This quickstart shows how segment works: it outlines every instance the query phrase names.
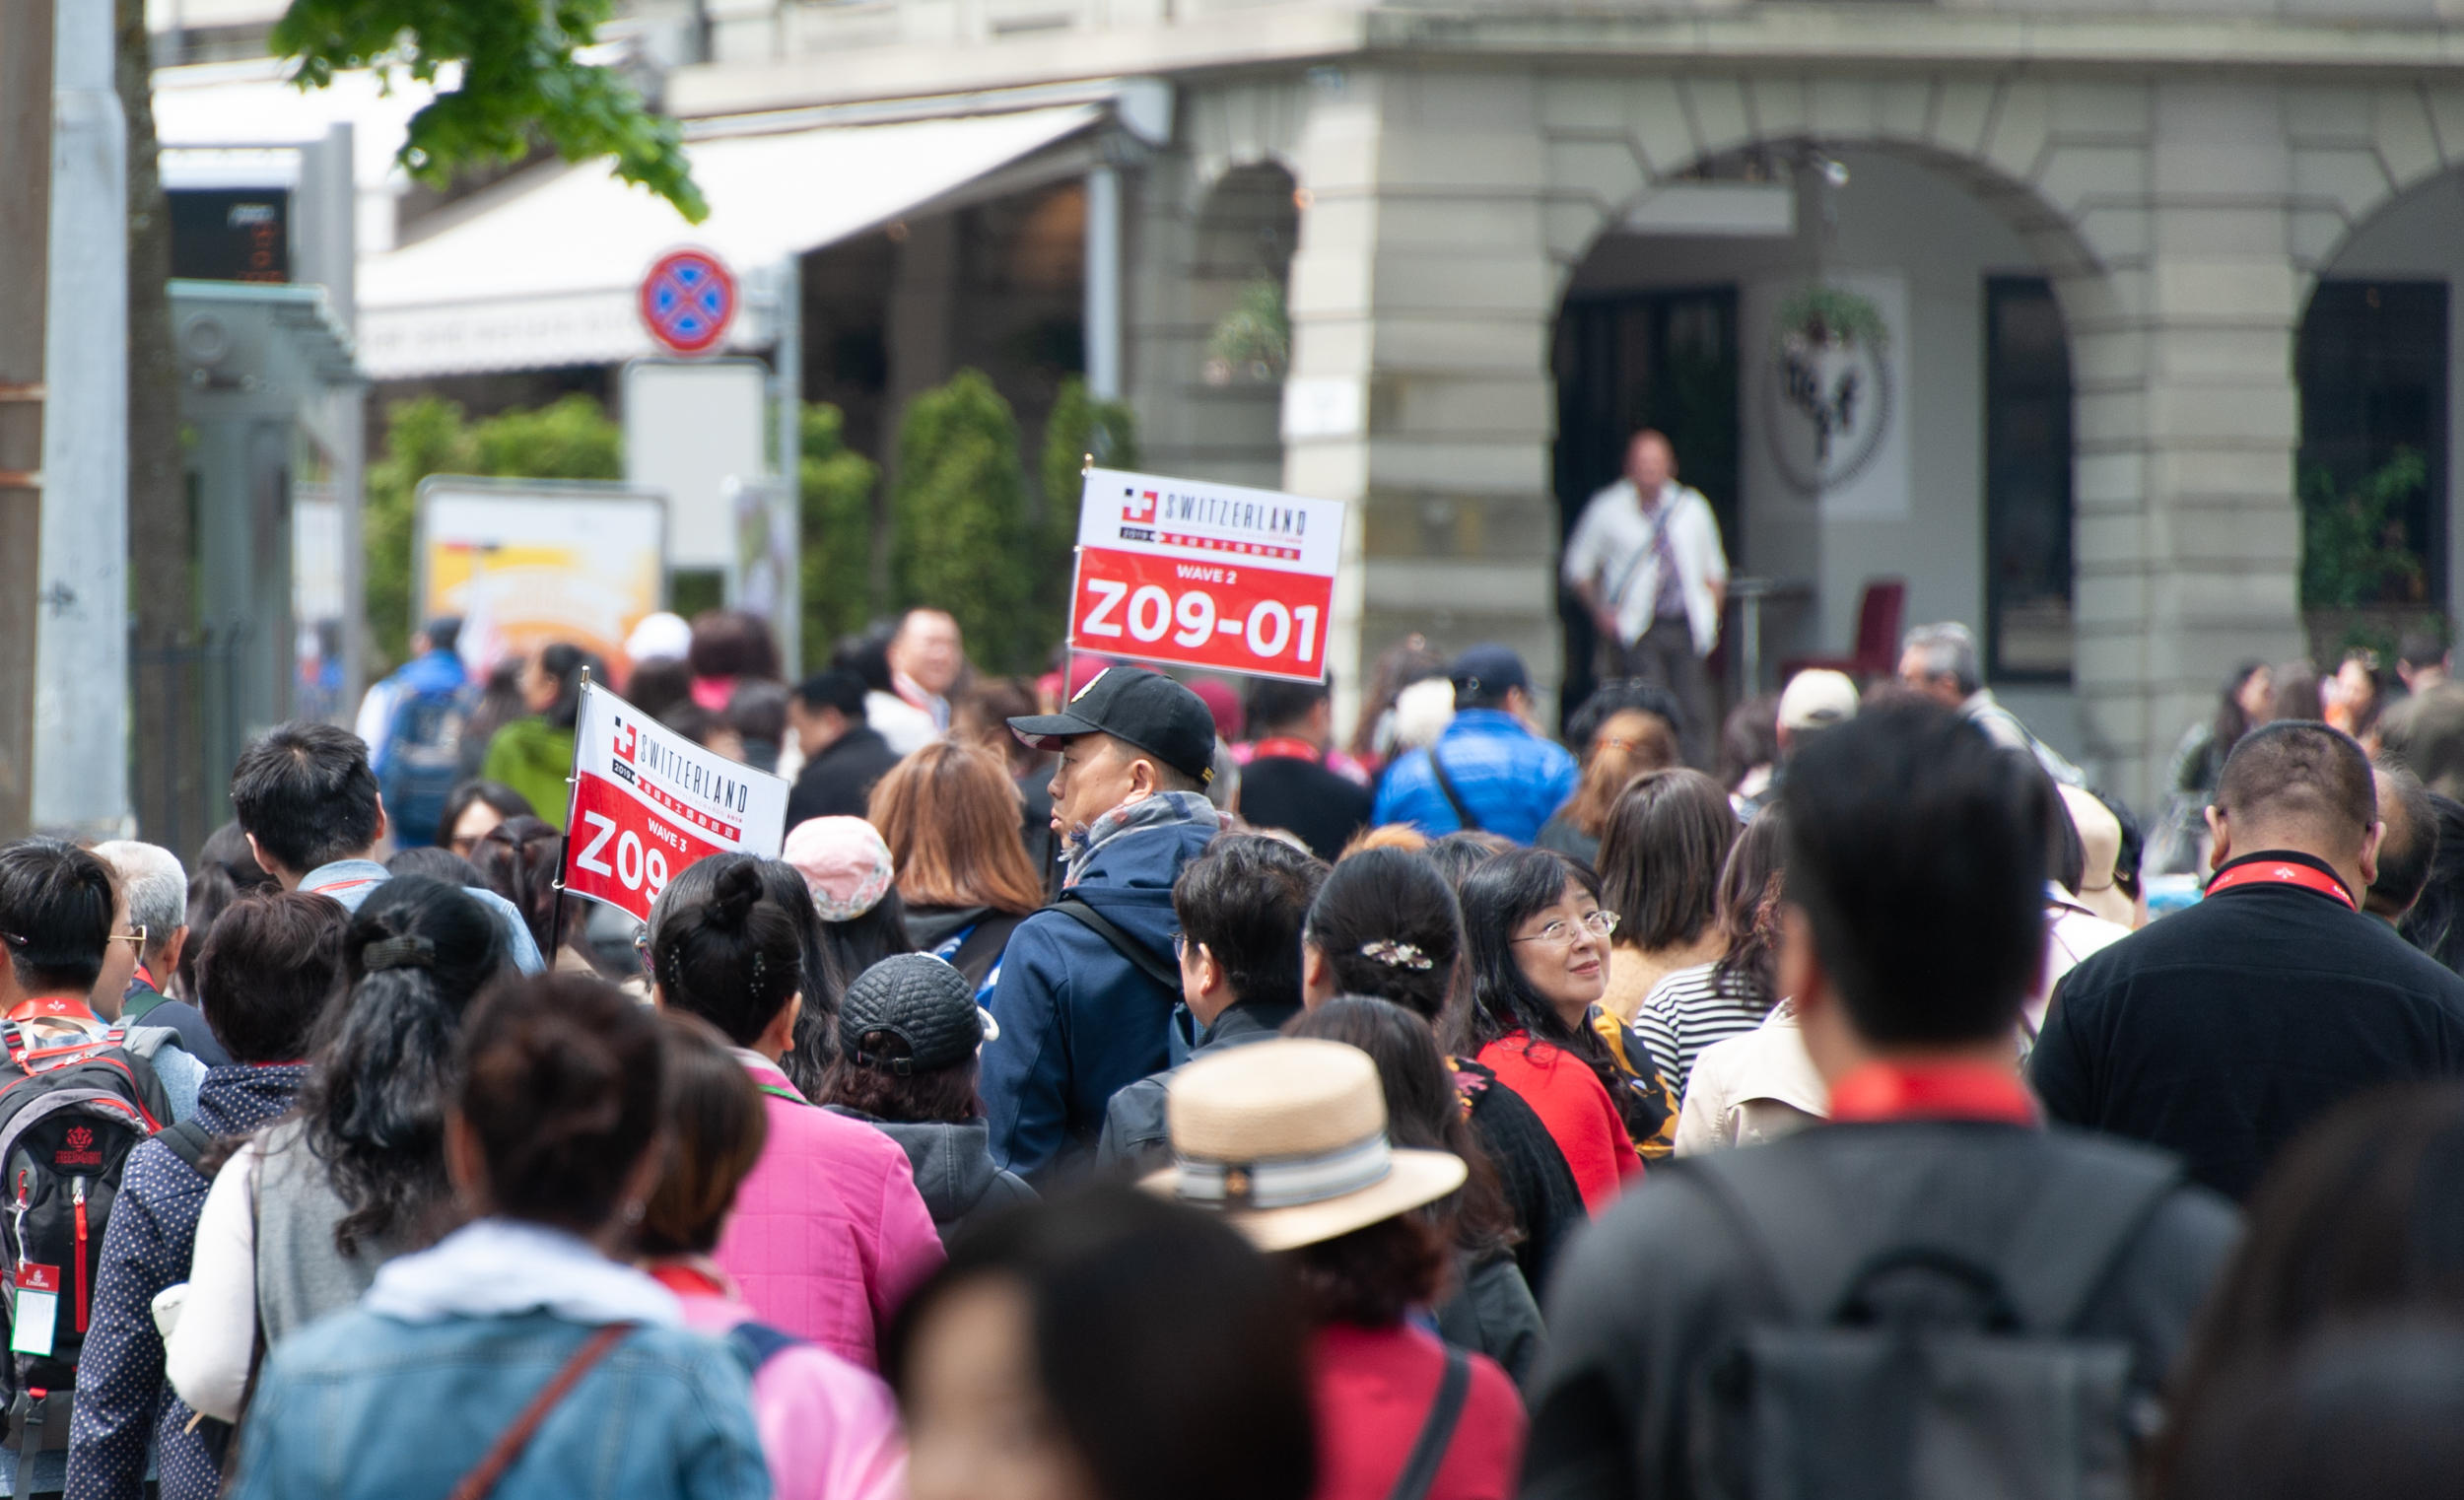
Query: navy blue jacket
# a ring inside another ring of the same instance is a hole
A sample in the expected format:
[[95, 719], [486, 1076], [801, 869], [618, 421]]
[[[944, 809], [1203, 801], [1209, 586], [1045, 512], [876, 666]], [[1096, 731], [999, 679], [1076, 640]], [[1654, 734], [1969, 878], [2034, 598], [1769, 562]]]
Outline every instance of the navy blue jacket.
[[[152, 1299], [165, 1287], [187, 1279], [198, 1222], [211, 1183], [158, 1141], [148, 1140], [131, 1151], [102, 1245], [90, 1329], [80, 1356], [67, 1469], [67, 1492], [97, 1500], [138, 1500], [147, 1468], [149, 1439], [160, 1445], [160, 1493], [164, 1500], [211, 1500], [221, 1489], [218, 1462], [204, 1435], [185, 1430], [193, 1414], [165, 1384], [165, 1345], [153, 1320]], [[211, 1068], [201, 1086], [195, 1119], [216, 1136], [244, 1133], [287, 1113], [308, 1071], [306, 1064], [233, 1065]]]
[[[1167, 1066], [1171, 1015], [1180, 998], [1140, 972], [1092, 929], [1067, 915], [1046, 911], [1030, 918], [1010, 936], [990, 1007], [1001, 1034], [984, 1048], [981, 1083], [995, 1164], [1032, 1180], [1093, 1150], [1113, 1093]], [[1176, 968], [1171, 939], [1178, 927], [1170, 893], [1183, 865], [1201, 852], [1217, 829], [1186, 822], [1123, 831], [1097, 848], [1068, 895], [1080, 899], [1144, 945], [1167, 968]]]

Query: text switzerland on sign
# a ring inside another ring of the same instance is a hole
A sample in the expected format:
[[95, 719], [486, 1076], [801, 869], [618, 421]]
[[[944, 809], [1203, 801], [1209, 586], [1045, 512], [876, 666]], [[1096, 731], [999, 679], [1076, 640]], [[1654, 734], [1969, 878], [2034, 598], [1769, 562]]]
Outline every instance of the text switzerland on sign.
[[708, 855], [736, 851], [776, 857], [783, 846], [788, 783], [730, 761], [669, 730], [611, 692], [592, 684], [585, 687], [577, 720], [575, 778], [564, 876], [567, 891], [609, 904], [647, 921], [654, 899], [678, 870]]
[[1102, 469], [1088, 470], [1082, 495], [1075, 586], [1070, 611], [1070, 645], [1077, 649], [1212, 670], [1317, 681], [1326, 677], [1326, 640], [1344, 518], [1343, 504], [1252, 489]]

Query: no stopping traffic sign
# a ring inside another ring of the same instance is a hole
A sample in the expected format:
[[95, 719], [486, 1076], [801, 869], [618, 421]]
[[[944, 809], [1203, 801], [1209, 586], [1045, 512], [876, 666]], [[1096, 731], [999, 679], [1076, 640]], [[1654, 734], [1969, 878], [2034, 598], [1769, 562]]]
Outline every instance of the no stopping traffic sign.
[[735, 316], [739, 299], [735, 279], [716, 254], [696, 248], [683, 248], [663, 254], [648, 271], [639, 291], [639, 309], [646, 328], [655, 342], [673, 353], [691, 355], [705, 354], [718, 346]]

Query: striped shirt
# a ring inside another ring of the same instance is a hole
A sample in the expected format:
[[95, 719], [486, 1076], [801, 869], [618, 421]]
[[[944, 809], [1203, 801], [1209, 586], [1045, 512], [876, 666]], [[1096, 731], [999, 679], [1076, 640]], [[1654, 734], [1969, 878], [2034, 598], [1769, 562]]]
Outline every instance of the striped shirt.
[[1694, 1060], [1712, 1044], [1758, 1029], [1770, 1009], [1743, 975], [1719, 976], [1717, 964], [1705, 964], [1670, 973], [1649, 992], [1634, 1022], [1681, 1102]]

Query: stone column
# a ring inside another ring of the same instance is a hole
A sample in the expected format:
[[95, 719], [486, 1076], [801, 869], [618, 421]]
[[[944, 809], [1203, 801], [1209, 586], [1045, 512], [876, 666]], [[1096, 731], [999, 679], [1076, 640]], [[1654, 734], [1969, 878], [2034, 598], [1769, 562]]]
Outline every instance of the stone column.
[[2300, 293], [2287, 236], [2290, 159], [2277, 92], [2265, 83], [2159, 82], [2151, 120], [2152, 175], [2144, 264], [2109, 266], [2102, 279], [2064, 283], [2078, 375], [2078, 681], [2092, 738], [2116, 752], [2113, 785], [2144, 809], [2161, 798], [2165, 755], [2182, 728], [2211, 710], [2218, 683], [2241, 658], [2289, 659], [2304, 650], [2298, 613], [2299, 528], [2292, 484], [2299, 412], [2292, 363]]
[[1549, 480], [1554, 402], [1547, 358], [1558, 285], [1542, 237], [1542, 152], [1531, 77], [1356, 69], [1321, 75], [1298, 155], [1305, 204], [1289, 293], [1294, 351], [1284, 415], [1286, 489], [1350, 502], [1351, 521], [1330, 644], [1341, 721], [1348, 726], [1365, 666], [1405, 631], [1423, 631], [1442, 651], [1496, 639], [1522, 651], [1550, 716], [1561, 665], [1553, 601], [1559, 527]]

